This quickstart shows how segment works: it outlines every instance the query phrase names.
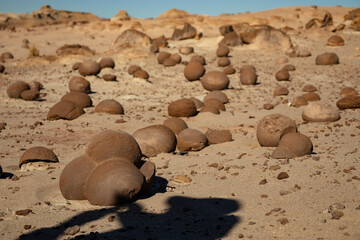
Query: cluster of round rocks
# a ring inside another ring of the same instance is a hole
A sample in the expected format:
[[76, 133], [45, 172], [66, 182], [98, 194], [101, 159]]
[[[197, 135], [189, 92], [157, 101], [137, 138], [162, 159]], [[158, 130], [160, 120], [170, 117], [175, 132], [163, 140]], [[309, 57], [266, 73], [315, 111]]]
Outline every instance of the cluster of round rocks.
[[149, 75], [147, 71], [143, 70], [140, 66], [136, 65], [131, 65], [128, 69], [128, 71], [127, 69], [129, 75], [131, 75], [136, 78], [140, 78], [143, 79], [148, 80], [150, 76]]
[[[69, 81], [68, 86], [70, 92], [66, 94], [61, 98], [59, 102], [54, 105], [49, 111], [47, 117], [48, 120], [55, 120], [59, 119], [72, 120], [77, 118], [85, 113], [84, 108], [88, 108], [93, 106], [92, 98], [88, 95], [91, 93], [91, 86], [90, 82], [81, 76], [73, 76]], [[115, 64], [112, 58], [106, 57], [101, 59], [99, 63], [95, 62], [97, 61], [89, 60], [85, 61], [78, 66], [78, 70], [81, 75], [86, 76], [91, 75], [95, 75], [99, 73], [101, 69], [106, 68], [114, 68]], [[113, 99], [105, 99], [96, 105], [94, 112], [98, 113], [117, 114], [124, 114], [124, 109], [122, 105], [117, 101]], [[91, 69], [97, 69], [96, 71]], [[105, 78], [105, 74], [103, 77]]]
[[38, 81], [34, 81], [29, 83], [27, 83], [23, 81], [16, 81], [10, 85], [7, 89], [7, 94], [9, 98], [20, 99], [26, 100], [29, 101], [37, 100], [38, 99], [40, 94], [40, 90], [43, 89], [43, 85], [39, 82]]

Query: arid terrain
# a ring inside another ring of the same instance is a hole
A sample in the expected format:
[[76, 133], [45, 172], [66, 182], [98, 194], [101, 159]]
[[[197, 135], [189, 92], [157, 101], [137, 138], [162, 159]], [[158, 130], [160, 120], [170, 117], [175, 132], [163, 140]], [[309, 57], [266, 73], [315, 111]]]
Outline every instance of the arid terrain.
[[[333, 122], [311, 122], [303, 120], [302, 113], [306, 106], [291, 107], [294, 98], [303, 94], [303, 86], [310, 84], [316, 87], [318, 96], [335, 107], [341, 97], [340, 91], [348, 86], [360, 93], [360, 15], [344, 18], [353, 8], [339, 7], [291, 7], [253, 13], [225, 14], [218, 16], [191, 15], [185, 12], [172, 9], [153, 19], [132, 18], [122, 11], [112, 19], [101, 19], [92, 14], [63, 12], [46, 6], [30, 15], [0, 14], [0, 53], [10, 52], [14, 58], [0, 58], [5, 69], [0, 75], [0, 163], [3, 173], [0, 177], [0, 239], [260, 239], [311, 239], [315, 240], [360, 239], [360, 115], [359, 102], [357, 108], [340, 110], [340, 119]], [[199, 151], [161, 153], [146, 159], [156, 164], [156, 175], [150, 192], [128, 203], [110, 207], [92, 205], [86, 200], [66, 200], [59, 189], [59, 180], [64, 167], [75, 158], [83, 154], [93, 136], [105, 129], [121, 130], [131, 134], [141, 128], [162, 123], [169, 117], [168, 105], [175, 100], [194, 97], [202, 101], [208, 92], [199, 81], [188, 81], [183, 74], [185, 66], [195, 54], [206, 58], [205, 72], [224, 70], [218, 64], [217, 50], [219, 42], [224, 38], [218, 28], [232, 25], [232, 32], [240, 32], [244, 22], [252, 29], [270, 25], [269, 35], [257, 36], [248, 43], [229, 45], [229, 59], [236, 72], [228, 76], [230, 83], [224, 91], [229, 100], [221, 114], [201, 112], [195, 116], [182, 118], [188, 126], [204, 133], [209, 129], [230, 130], [233, 141], [209, 145]], [[295, 121], [299, 132], [309, 137], [313, 145], [313, 152], [304, 156], [286, 159], [271, 158], [274, 147], [260, 147], [256, 134], [258, 122], [264, 117], [275, 113], [283, 114]], [[74, 76], [80, 76], [79, 72], [73, 69], [73, 64], [90, 59], [98, 61], [104, 57], [111, 57], [115, 63], [115, 68], [105, 68], [95, 76], [84, 76], [91, 84], [92, 107], [83, 109], [86, 113], [73, 120], [47, 120], [48, 111], [69, 91], [68, 82]], [[50, 148], [58, 157], [59, 163], [47, 163], [41, 167], [19, 168], [20, 158], [26, 150], [36, 145]], [[7, 88], [17, 80], [28, 82], [37, 81], [43, 85], [38, 99], [32, 102], [8, 97]], [[181, 47], [194, 47], [194, 53], [181, 55], [181, 63], [167, 67], [158, 63], [156, 49], [152, 48], [157, 38], [167, 43], [158, 45], [160, 52], [178, 53]], [[95, 106], [104, 99], [115, 99], [124, 107], [124, 115], [113, 115], [94, 112]], [[256, 68], [257, 85], [245, 85], [240, 82], [240, 67], [250, 64]], [[315, 65], [316, 57], [324, 52], [334, 52], [339, 58], [339, 65]], [[57, 50], [66, 44], [80, 44], [88, 47], [94, 52], [60, 54]], [[174, 40], [173, 33], [175, 28], [182, 29], [186, 22], [196, 29], [196, 34], [181, 40]], [[277, 81], [274, 74], [289, 63], [297, 69], [290, 72], [290, 81]], [[149, 74], [148, 80], [131, 76], [127, 69], [132, 65], [138, 65]], [[147, 34], [133, 41], [132, 36], [115, 41], [128, 28]], [[328, 38], [338, 34], [344, 41], [344, 45], [328, 46]], [[273, 96], [276, 86], [284, 86], [289, 90], [287, 95]], [[116, 75], [116, 81], [104, 81], [104, 74]], [[274, 29], [281, 29], [282, 35], [271, 35]], [[279, 179], [280, 172], [286, 172], [289, 178]], [[310, 52], [311, 56], [299, 57], [299, 52]], [[274, 107], [263, 107], [268, 103]]]

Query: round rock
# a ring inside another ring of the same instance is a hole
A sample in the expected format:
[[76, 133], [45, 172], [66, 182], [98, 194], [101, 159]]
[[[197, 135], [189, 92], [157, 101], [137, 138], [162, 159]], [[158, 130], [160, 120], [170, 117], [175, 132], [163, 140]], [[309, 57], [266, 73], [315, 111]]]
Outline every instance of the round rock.
[[149, 73], [148, 75], [147, 71], [140, 69], [141, 70], [136, 70], [138, 71], [134, 72], [133, 77], [139, 78], [147, 80], [149, 79]]
[[358, 94], [358, 93], [354, 88], [350, 87], [346, 87], [342, 89], [341, 88], [340, 94], [342, 97], [353, 96], [357, 96]]
[[140, 159], [141, 155], [141, 151], [139, 146], [134, 137], [124, 131], [104, 130], [93, 137], [90, 142], [85, 152], [86, 156], [88, 156], [90, 160], [94, 161], [97, 163], [104, 161], [113, 157], [120, 157], [124, 159], [133, 164], [137, 165]]
[[85, 78], [79, 76], [75, 76], [71, 78], [69, 82], [69, 88], [70, 92], [79, 92], [90, 93], [91, 91], [91, 89], [90, 82], [85, 79]]
[[236, 71], [234, 67], [230, 65], [226, 67], [223, 69], [223, 71], [226, 75], [230, 75], [235, 73]]
[[340, 114], [338, 110], [334, 107], [328, 103], [320, 101], [315, 101], [317, 102], [312, 102], [307, 105], [304, 109], [302, 113], [302, 118], [307, 121], [312, 122], [331, 122], [336, 121], [340, 119]]
[[110, 74], [105, 74], [102, 76], [105, 81], [116, 81], [116, 77], [117, 79], [116, 75]]
[[205, 68], [204, 67], [200, 62], [196, 61], [190, 61], [186, 66], [184, 69], [184, 75], [186, 79], [190, 81], [194, 81], [199, 79], [203, 76], [205, 72]]
[[204, 105], [205, 107], [210, 106], [214, 107], [220, 110], [221, 111], [226, 111], [225, 105], [222, 102], [222, 101], [216, 98], [210, 98], [205, 101], [204, 100]]
[[336, 104], [339, 109], [351, 109], [360, 108], [360, 96], [351, 95], [349, 96], [344, 97], [339, 100], [338, 100]]
[[130, 200], [140, 191], [144, 181], [144, 177], [140, 170], [131, 163], [117, 159], [112, 160], [110, 159], [99, 164], [92, 170], [87, 180], [85, 187], [85, 194], [89, 202], [93, 205], [110, 206], [122, 204]]
[[164, 60], [170, 57], [172, 55], [168, 52], [160, 52], [157, 57], [157, 60], [159, 64], [163, 64]]
[[197, 109], [197, 110], [201, 109], [204, 105], [202, 101], [201, 102], [198, 98], [192, 97], [191, 96], [190, 100], [193, 101]]
[[240, 80], [241, 84], [246, 85], [255, 85], [257, 81], [257, 76], [256, 72], [249, 67], [250, 68], [245, 68], [241, 70], [240, 75]]
[[105, 57], [101, 59], [99, 63], [99, 65], [101, 69], [106, 68], [112, 68], [112, 70], [115, 66], [115, 63], [113, 59], [110, 57]]
[[61, 101], [67, 101], [72, 102], [83, 108], [91, 107], [92, 105], [92, 101], [88, 94], [87, 94], [83, 92], [70, 92], [66, 94], [61, 98]]
[[309, 92], [307, 93], [306, 93], [302, 95], [307, 101], [308, 102], [313, 101], [317, 101], [321, 100], [320, 96], [317, 93], [313, 92]]
[[46, 147], [36, 146], [37, 147], [33, 147], [26, 150], [20, 158], [19, 165], [20, 168], [23, 164], [25, 164], [29, 162], [36, 162], [40, 161], [47, 162], [59, 162], [58, 158], [54, 152]]
[[188, 126], [184, 120], [180, 118], [176, 117], [172, 117], [167, 119], [163, 122], [163, 125], [167, 127], [171, 130], [177, 135], [183, 130], [187, 128], [188, 128]]
[[308, 102], [304, 96], [298, 96], [294, 98], [291, 104], [291, 106], [296, 107], [298, 107], [303, 106], [308, 104]]
[[317, 88], [314, 86], [310, 84], [306, 85], [303, 87], [303, 92], [313, 92], [317, 91]]
[[117, 114], [120, 115], [124, 114], [124, 110], [122, 106], [118, 101], [111, 99], [106, 99], [97, 104], [94, 111], [97, 113]]
[[300, 133], [287, 133], [281, 137], [278, 147], [276, 148], [272, 154], [272, 158], [281, 159], [287, 159], [296, 157], [300, 157], [306, 155], [311, 154], [313, 149], [313, 145], [309, 137], [306, 136]]
[[295, 121], [286, 116], [279, 114], [272, 114], [267, 116], [266, 116], [260, 120], [258, 124], [256, 133], [258, 142], [261, 146], [270, 147], [277, 147], [281, 136], [285, 133], [293, 132], [297, 132], [297, 127]]
[[69, 163], [65, 167], [62, 172], [60, 176], [59, 184], [61, 192], [65, 199], [72, 200], [86, 200], [85, 191], [85, 187], [88, 177], [90, 173], [96, 166], [95, 162], [91, 161], [83, 155], [79, 157], [74, 159]]
[[228, 55], [230, 52], [230, 50], [228, 46], [224, 44], [220, 44], [217, 49], [216, 52], [217, 57], [224, 57], [228, 56]]
[[279, 81], [288, 81], [290, 79], [290, 75], [288, 71], [284, 70], [282, 70], [278, 71], [275, 75], [275, 78]]
[[329, 46], [342, 46], [344, 45], [344, 41], [343, 38], [338, 35], [334, 35], [332, 36], [328, 39], [327, 44]]
[[215, 114], [220, 114], [220, 110], [216, 107], [212, 106], [205, 106], [201, 108], [200, 113], [209, 112]]
[[196, 61], [202, 64], [202, 65], [206, 65], [206, 61], [205, 57], [204, 57], [200, 55], [194, 55], [190, 60], [190, 62], [195, 61]]
[[316, 62], [315, 60], [316, 65], [332, 65], [339, 64], [339, 58], [336, 53], [330, 52], [326, 52], [322, 54], [321, 54], [316, 57]]
[[179, 99], [169, 104], [168, 108], [168, 112], [169, 116], [176, 117], [188, 117], [195, 116], [197, 112], [197, 109], [195, 104], [192, 100], [188, 99]]
[[169, 128], [163, 125], [155, 125], [139, 129], [133, 133], [133, 136], [138, 143], [142, 152], [144, 156], [149, 157], [153, 157], [160, 153], [166, 153], [173, 152], [176, 147], [176, 137], [174, 132]]
[[178, 138], [177, 146], [180, 152], [193, 151], [198, 151], [206, 147], [208, 143], [207, 137], [200, 131], [195, 129], [187, 128], [179, 133]]
[[273, 94], [273, 96], [280, 96], [287, 95], [289, 94], [289, 90], [286, 87], [282, 86], [277, 86], [274, 91]]
[[179, 53], [180, 53], [184, 55], [188, 55], [194, 52], [194, 48], [192, 47], [182, 47], [179, 49]]
[[83, 62], [79, 65], [78, 72], [83, 76], [87, 76], [96, 75], [100, 73], [101, 69], [100, 65], [95, 61], [93, 60], [88, 60]]
[[21, 98], [24, 100], [31, 101], [36, 100], [39, 96], [39, 91], [34, 89], [29, 89], [31, 90], [26, 90], [21, 93]]
[[47, 120], [57, 120], [59, 119], [72, 120], [77, 118], [86, 112], [80, 106], [73, 102], [67, 101], [61, 101], [57, 103], [49, 110], [47, 117]]
[[21, 98], [21, 93], [26, 90], [29, 90], [30, 88], [28, 84], [26, 82], [22, 81], [17, 81], [13, 83], [7, 88], [7, 95], [11, 98]]
[[141, 68], [141, 67], [137, 65], [132, 65], [128, 68], [128, 72], [130, 75], [134, 75], [135, 72], [142, 69]]
[[221, 67], [225, 67], [231, 64], [231, 62], [229, 58], [227, 57], [220, 57], [217, 62], [218, 66]]
[[202, 78], [201, 81], [202, 85], [206, 90], [210, 91], [219, 90], [223, 90], [227, 88], [229, 84], [229, 79], [226, 75], [226, 74], [220, 71], [209, 71], [211, 72], [207, 72]]

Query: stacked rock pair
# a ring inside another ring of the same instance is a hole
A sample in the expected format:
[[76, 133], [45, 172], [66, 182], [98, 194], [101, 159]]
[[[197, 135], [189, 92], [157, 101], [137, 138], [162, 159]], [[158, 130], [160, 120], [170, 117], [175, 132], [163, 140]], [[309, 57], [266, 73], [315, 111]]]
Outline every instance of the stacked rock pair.
[[297, 132], [297, 127], [294, 121], [288, 117], [280, 114], [272, 114], [267, 116], [260, 120], [257, 127], [257, 138], [260, 145], [266, 147], [278, 147], [272, 152], [272, 157], [277, 159], [286, 158], [292, 158], [304, 156], [312, 153], [313, 146], [311, 140], [306, 136], [302, 134]]
[[181, 63], [181, 61], [182, 59], [180, 55], [176, 53], [174, 54], [172, 54], [168, 52], [160, 52], [157, 57], [157, 59], [158, 63], [164, 65], [165, 67], [169, 67], [174, 66], [177, 64]]
[[94, 60], [88, 59], [90, 60], [86, 60], [80, 63], [77, 63], [73, 65], [73, 70], [78, 70], [79, 74], [83, 76], [87, 76], [98, 75], [101, 71], [102, 69], [107, 68], [112, 68], [112, 70], [115, 66], [115, 63], [113, 59], [109, 57], [103, 57], [99, 62], [99, 63]]
[[242, 85], [255, 85], [257, 82], [257, 76], [255, 67], [252, 65], [243, 65], [240, 70], [240, 81]]
[[219, 67], [226, 67], [230, 65], [231, 63], [230, 59], [228, 57], [228, 53], [229, 55], [230, 51], [229, 47], [225, 44], [220, 44], [217, 49], [216, 52], [216, 56], [217, 54], [218, 59], [217, 63]]
[[61, 174], [59, 183], [61, 192], [66, 199], [73, 200], [88, 200], [91, 204], [96, 205], [108, 206], [121, 204], [129, 201], [137, 195], [143, 194], [149, 191], [155, 176], [155, 165], [151, 162], [141, 160], [141, 151], [139, 146], [135, 139], [129, 134], [123, 131], [105, 130], [94, 136], [91, 140], [83, 156], [76, 158], [66, 165]]
[[200, 111], [201, 113], [206, 112], [210, 112], [216, 114], [220, 114], [221, 111], [226, 111], [225, 104], [229, 102], [229, 100], [226, 94], [220, 91], [216, 90], [208, 93], [204, 98], [203, 103], [203, 107], [201, 107]]
[[17, 81], [13, 83], [7, 88], [7, 94], [10, 98], [21, 99], [29, 101], [38, 99], [39, 95], [40, 95], [40, 91], [43, 87], [44, 86], [40, 83], [36, 81], [34, 81], [30, 83], [29, 84], [23, 81]]
[[140, 66], [136, 65], [131, 65], [128, 69], [128, 74], [131, 75], [136, 78], [139, 78], [143, 79], [148, 80], [150, 76], [149, 75], [147, 71], [143, 70]]

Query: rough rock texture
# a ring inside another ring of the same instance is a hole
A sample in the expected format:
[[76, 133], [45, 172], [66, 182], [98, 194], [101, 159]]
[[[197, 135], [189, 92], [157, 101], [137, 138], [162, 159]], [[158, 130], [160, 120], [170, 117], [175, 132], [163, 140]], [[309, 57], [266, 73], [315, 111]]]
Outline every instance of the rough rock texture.
[[134, 47], [143, 48], [147, 48], [150, 46], [151, 42], [151, 38], [147, 35], [144, 33], [134, 29], [128, 29], [123, 32], [115, 39], [111, 45], [111, 49], [114, 50], [120, 50], [125, 48]]
[[339, 109], [347, 109], [356, 108], [360, 108], [360, 96], [350, 95], [351, 96], [344, 97], [337, 101], [336, 104]]
[[57, 103], [49, 110], [47, 117], [47, 120], [56, 120], [60, 119], [71, 120], [75, 119], [84, 114], [86, 112], [81, 107], [73, 102], [65, 101], [61, 101]]
[[93, 60], [86, 60], [80, 64], [78, 69], [79, 73], [83, 76], [87, 76], [96, 75], [100, 73], [101, 69], [100, 65], [95, 61]]
[[17, 81], [13, 83], [7, 88], [7, 95], [11, 98], [21, 98], [21, 93], [26, 90], [29, 90], [30, 88], [28, 84], [26, 82], [22, 81]]
[[350, 87], [346, 87], [342, 89], [341, 88], [340, 94], [342, 97], [353, 96], [357, 96], [358, 94], [358, 93], [354, 88]]
[[317, 101], [315, 102], [309, 103], [304, 109], [302, 113], [302, 118], [307, 121], [312, 122], [329, 122], [336, 121], [340, 119], [340, 114], [338, 110], [327, 102]]
[[332, 36], [328, 39], [327, 44], [329, 46], [342, 46], [344, 45], [344, 41], [343, 38], [338, 35], [334, 35]]
[[89, 95], [83, 92], [70, 92], [66, 94], [61, 98], [61, 101], [67, 101], [72, 102], [83, 108], [91, 107], [92, 105], [92, 101]]
[[200, 131], [195, 129], [187, 128], [179, 133], [177, 140], [177, 146], [179, 150], [179, 151], [183, 152], [190, 151], [198, 151], [206, 147], [208, 143], [207, 137]]
[[140, 147], [142, 154], [147, 157], [153, 157], [160, 153], [166, 153], [173, 152], [176, 147], [176, 137], [174, 132], [169, 128], [165, 126], [161, 125], [154, 125], [139, 129], [133, 133], [133, 136], [138, 143]]
[[295, 122], [290, 118], [280, 114], [272, 114], [267, 116], [260, 120], [257, 126], [256, 136], [258, 141], [261, 146], [274, 147], [278, 146], [281, 135], [285, 133], [293, 132], [297, 132], [297, 128]]
[[56, 54], [60, 56], [73, 55], [80, 55], [91, 56], [95, 54], [95, 51], [90, 49], [89, 47], [84, 45], [78, 44], [66, 44], [56, 50]]
[[183, 29], [174, 29], [174, 31], [172, 35], [172, 39], [175, 40], [181, 40], [194, 38], [196, 36], [197, 32], [196, 28], [191, 25], [187, 23], [185, 23]]
[[59, 162], [58, 158], [54, 152], [48, 148], [40, 146], [36, 146], [28, 149], [24, 152], [20, 158], [19, 165], [20, 168], [21, 166], [22, 165], [31, 162], [41, 161], [46, 162]]

